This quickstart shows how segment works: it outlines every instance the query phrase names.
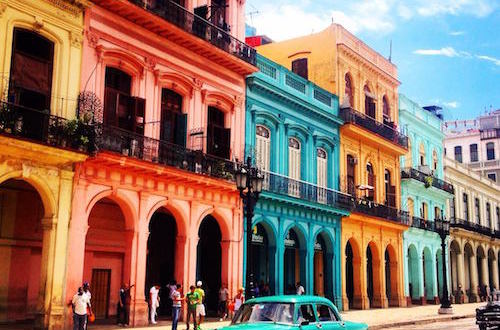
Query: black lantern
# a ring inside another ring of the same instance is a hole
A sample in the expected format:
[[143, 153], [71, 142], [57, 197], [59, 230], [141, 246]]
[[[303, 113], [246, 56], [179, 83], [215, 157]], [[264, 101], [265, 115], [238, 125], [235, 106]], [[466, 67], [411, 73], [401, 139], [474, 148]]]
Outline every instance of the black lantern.
[[253, 271], [253, 255], [251, 247], [252, 239], [252, 219], [254, 214], [254, 210], [263, 186], [263, 182], [264, 178], [256, 167], [252, 166], [252, 162], [250, 157], [248, 156], [246, 164], [241, 165], [236, 171], [235, 176], [236, 185], [244, 204], [244, 211], [246, 218], [246, 251], [247, 255], [246, 280], [246, 299], [250, 299], [255, 297], [255, 287]]

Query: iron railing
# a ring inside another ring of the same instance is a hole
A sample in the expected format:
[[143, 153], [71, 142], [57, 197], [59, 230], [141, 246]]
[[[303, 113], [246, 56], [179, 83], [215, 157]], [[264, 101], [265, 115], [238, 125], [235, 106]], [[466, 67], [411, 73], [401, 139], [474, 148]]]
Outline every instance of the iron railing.
[[136, 5], [162, 18], [189, 33], [210, 43], [220, 49], [237, 57], [242, 60], [256, 66], [256, 50], [234, 37], [227, 31], [215, 25], [203, 18], [194, 14], [182, 6], [170, 0], [128, 0]]
[[329, 188], [317, 186], [317, 185], [274, 173], [264, 171], [263, 190], [274, 193], [297, 198], [311, 202], [349, 210], [352, 208], [351, 196]]
[[346, 123], [350, 123], [358, 125], [404, 148], [408, 148], [408, 137], [398, 131], [392, 127], [388, 125], [382, 123], [366, 115], [351, 108], [340, 108], [340, 116], [342, 120]]
[[145, 161], [167, 166], [175, 167], [182, 170], [232, 181], [234, 178], [236, 163], [232, 161], [203, 153], [202, 151], [188, 149], [182, 146], [148, 137], [115, 127], [105, 126], [101, 126], [99, 130], [96, 146], [96, 150], [104, 150], [119, 153], [125, 156], [136, 158]]
[[500, 235], [498, 235], [498, 231], [492, 228], [487, 227], [480, 224], [461, 219], [453, 218], [450, 221], [450, 227], [460, 228], [471, 231], [488, 236], [495, 238], [500, 238]]
[[410, 219], [410, 224], [412, 227], [426, 230], [431, 231], [436, 231], [435, 221], [437, 221], [438, 219], [434, 221], [430, 221], [425, 219], [413, 216], [411, 216]]
[[[431, 175], [426, 174], [414, 168], [406, 168], [401, 170], [401, 179], [414, 179], [423, 183], [429, 186], [433, 185], [432, 186], [436, 188], [447, 192], [454, 195], [454, 190], [453, 185], [445, 181], [435, 177]], [[430, 180], [426, 178], [432, 178]]]
[[49, 110], [42, 111], [2, 101], [0, 104], [0, 133], [14, 136], [18, 138], [24, 139], [56, 147], [72, 149], [84, 152], [92, 151], [96, 133], [93, 126], [89, 125], [78, 119], [70, 120], [55, 116], [50, 114]]
[[363, 198], [352, 198], [353, 208], [353, 212], [358, 212], [377, 217], [381, 218], [402, 224], [409, 225], [409, 214], [408, 212], [381, 204], [376, 203]]

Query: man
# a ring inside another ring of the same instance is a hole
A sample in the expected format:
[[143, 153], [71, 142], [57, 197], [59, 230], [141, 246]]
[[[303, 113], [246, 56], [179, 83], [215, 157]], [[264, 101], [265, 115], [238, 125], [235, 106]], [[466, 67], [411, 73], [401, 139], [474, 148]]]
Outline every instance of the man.
[[194, 328], [192, 329], [196, 330], [197, 328], [196, 311], [198, 303], [199, 302], [201, 298], [199, 294], [196, 290], [195, 286], [191, 285], [190, 288], [190, 292], [186, 294], [187, 310], [186, 326], [187, 326], [186, 330], [189, 330], [189, 325], [190, 319], [192, 316], [193, 320]]
[[130, 289], [134, 286], [127, 286], [123, 283], [121, 286], [119, 293], [119, 299], [117, 311], [118, 325], [120, 325], [127, 326], [129, 322], [129, 316], [130, 294]]
[[91, 297], [90, 286], [88, 282], [84, 282], [83, 285], [83, 293], [88, 299], [89, 308], [88, 306], [88, 312], [86, 315], [87, 320], [86, 318], [85, 330], [87, 330], [89, 321], [88, 319], [91, 314], [92, 316], [91, 303]]
[[199, 316], [197, 329], [200, 329], [203, 322], [204, 316], [206, 315], [204, 301], [205, 297], [205, 293], [203, 289], [202, 288], [202, 281], [198, 281], [196, 285], [197, 286], [196, 290], [198, 293], [200, 297], [200, 299], [196, 308], [196, 315], [198, 318]]
[[226, 319], [227, 315], [227, 301], [229, 293], [225, 283], [223, 283], [219, 291], [219, 305], [218, 312], [219, 310], [220, 321], [222, 321]]
[[88, 296], [84, 294], [83, 288], [79, 286], [77, 294], [74, 295], [72, 299], [73, 315], [73, 330], [84, 330], [86, 326], [87, 320], [87, 308], [90, 308], [90, 303], [88, 299]]
[[305, 289], [304, 288], [299, 281], [298, 283], [297, 281], [296, 290], [296, 294], [299, 295], [303, 295], [305, 293]]
[[171, 296], [172, 302], [173, 300], [172, 307], [172, 330], [176, 330], [177, 329], [178, 321], [180, 313], [182, 300], [181, 293], [180, 295], [181, 285], [177, 283], [176, 287], [172, 293]]
[[152, 324], [157, 324], [156, 317], [157, 312], [157, 308], [159, 307], [160, 300], [159, 295], [159, 291], [160, 287], [157, 285], [155, 285], [151, 287], [150, 292], [150, 320]]

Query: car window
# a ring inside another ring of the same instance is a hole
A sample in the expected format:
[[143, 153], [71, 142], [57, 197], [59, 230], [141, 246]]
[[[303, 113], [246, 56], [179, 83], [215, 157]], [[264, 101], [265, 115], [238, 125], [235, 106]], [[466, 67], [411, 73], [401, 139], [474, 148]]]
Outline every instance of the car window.
[[305, 321], [307, 321], [311, 323], [316, 322], [315, 314], [313, 308], [311, 304], [303, 304], [305, 305], [300, 305], [298, 312], [298, 323], [300, 324]]
[[338, 321], [338, 320], [334, 312], [329, 306], [321, 304], [317, 304], [316, 307], [318, 319], [321, 322]]

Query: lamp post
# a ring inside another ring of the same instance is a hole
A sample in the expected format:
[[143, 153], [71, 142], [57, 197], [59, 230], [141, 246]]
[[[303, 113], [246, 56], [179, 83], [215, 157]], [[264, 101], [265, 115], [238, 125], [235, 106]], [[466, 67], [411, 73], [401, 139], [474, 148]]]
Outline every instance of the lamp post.
[[252, 219], [254, 215], [254, 210], [260, 194], [262, 190], [263, 178], [258, 169], [252, 165], [251, 158], [248, 156], [246, 163], [239, 167], [235, 174], [236, 185], [244, 204], [244, 212], [246, 219], [246, 251], [247, 255], [246, 276], [246, 299], [250, 299], [255, 297], [255, 290], [253, 268], [253, 255], [251, 246], [252, 242]]
[[439, 234], [441, 239], [442, 255], [442, 259], [443, 283], [443, 296], [441, 301], [441, 305], [438, 312], [440, 314], [452, 314], [453, 311], [449, 297], [447, 278], [446, 248], [446, 238], [450, 232], [450, 223], [448, 219], [444, 219], [442, 212], [441, 219], [437, 219], [435, 224], [437, 233]]

